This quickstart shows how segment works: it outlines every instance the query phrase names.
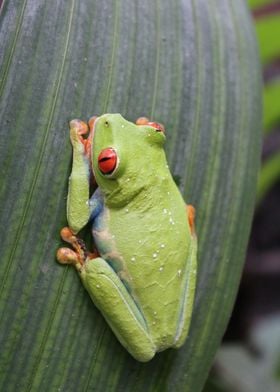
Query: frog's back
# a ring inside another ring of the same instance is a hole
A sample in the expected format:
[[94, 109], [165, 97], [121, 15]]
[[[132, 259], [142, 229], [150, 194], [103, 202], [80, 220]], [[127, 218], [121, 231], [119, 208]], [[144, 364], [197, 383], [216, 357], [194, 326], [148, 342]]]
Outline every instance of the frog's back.
[[154, 195], [143, 194], [145, 200], [138, 200], [118, 210], [110, 210], [108, 218], [109, 230], [113, 234], [116, 254], [121, 259], [117, 267], [119, 275], [126, 282], [140, 309], [147, 323], [148, 328], [156, 345], [161, 349], [172, 346], [178, 330], [178, 321], [181, 317], [182, 305], [186, 282], [186, 269], [189, 263], [190, 249], [190, 229], [188, 223], [185, 204], [173, 180], [166, 188]]

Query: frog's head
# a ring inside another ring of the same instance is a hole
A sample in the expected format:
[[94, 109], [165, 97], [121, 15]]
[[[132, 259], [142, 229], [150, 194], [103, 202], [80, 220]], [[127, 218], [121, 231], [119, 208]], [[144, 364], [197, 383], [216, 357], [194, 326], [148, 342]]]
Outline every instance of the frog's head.
[[119, 114], [105, 114], [95, 119], [92, 148], [92, 161], [93, 171], [96, 181], [106, 198], [107, 203], [116, 206], [125, 204], [140, 192], [151, 187], [156, 184], [155, 179], [160, 176], [166, 171], [166, 160], [163, 145], [165, 140], [165, 136], [162, 131], [151, 125], [137, 125], [126, 120]]

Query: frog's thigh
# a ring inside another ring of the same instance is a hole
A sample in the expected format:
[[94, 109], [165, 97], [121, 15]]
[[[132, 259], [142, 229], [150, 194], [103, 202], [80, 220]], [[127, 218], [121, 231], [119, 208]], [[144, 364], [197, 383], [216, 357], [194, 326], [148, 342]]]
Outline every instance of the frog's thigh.
[[191, 318], [193, 307], [195, 290], [196, 282], [196, 274], [197, 262], [196, 258], [197, 252], [197, 239], [194, 234], [191, 239], [189, 259], [187, 261], [187, 265], [183, 277], [185, 292], [182, 299], [181, 308], [181, 312], [177, 330], [176, 332], [175, 341], [174, 347], [178, 348], [183, 345], [187, 336], [189, 330]]
[[92, 260], [87, 261], [84, 271], [82, 273], [82, 277], [84, 284], [96, 306], [97, 306], [121, 343], [137, 360], [145, 362], [151, 359], [154, 355], [156, 350], [147, 330], [145, 321], [134, 301], [117, 275], [107, 262], [101, 258], [97, 258]]

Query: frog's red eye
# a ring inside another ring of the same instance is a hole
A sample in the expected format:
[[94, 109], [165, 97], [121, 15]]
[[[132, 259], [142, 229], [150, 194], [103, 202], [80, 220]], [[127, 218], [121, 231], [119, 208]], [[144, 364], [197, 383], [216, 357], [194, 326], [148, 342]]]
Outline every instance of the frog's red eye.
[[112, 148], [108, 148], [101, 151], [98, 157], [98, 164], [100, 171], [104, 174], [111, 174], [115, 169], [116, 168], [118, 159], [116, 151]]
[[165, 131], [164, 126], [162, 124], [155, 122], [148, 122], [147, 126], [148, 125], [151, 126], [158, 132], [162, 132], [164, 133]]

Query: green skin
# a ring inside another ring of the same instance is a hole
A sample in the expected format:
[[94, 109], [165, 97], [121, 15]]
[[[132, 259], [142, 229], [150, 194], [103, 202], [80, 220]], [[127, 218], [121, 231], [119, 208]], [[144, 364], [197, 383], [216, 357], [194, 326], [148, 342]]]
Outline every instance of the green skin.
[[[170, 347], [179, 348], [185, 342], [189, 328], [193, 306], [196, 278], [196, 264], [197, 242], [196, 237], [187, 217], [186, 205], [169, 171], [163, 147], [165, 136], [150, 125], [137, 125], [127, 121], [119, 114], [104, 114], [95, 121], [92, 138], [91, 159], [87, 157], [83, 144], [77, 135], [75, 124], [70, 129], [73, 148], [73, 166], [69, 184], [67, 211], [68, 222], [73, 233], [78, 233], [87, 222], [91, 222], [94, 242], [99, 255], [95, 258], [88, 256], [83, 263], [76, 264], [82, 281], [94, 303], [98, 307], [119, 340], [135, 359], [144, 362], [150, 360], [155, 353]], [[114, 148], [118, 157], [117, 166], [111, 174], [102, 174], [97, 158], [103, 149]], [[92, 169], [98, 188], [89, 201], [90, 184], [89, 174]]]

